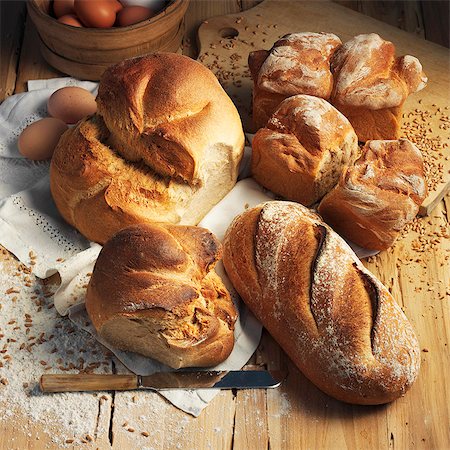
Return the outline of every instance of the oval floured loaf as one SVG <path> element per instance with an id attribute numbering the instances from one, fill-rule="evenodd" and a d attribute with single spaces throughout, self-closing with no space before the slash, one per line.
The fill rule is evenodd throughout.
<path id="1" fill-rule="evenodd" d="M 361 263 L 348 245 L 315 214 L 301 205 L 289 202 L 268 202 L 246 211 L 235 219 L 227 232 L 224 243 L 224 264 L 228 275 L 241 297 L 301 371 L 318 387 L 331 396 L 346 402 L 360 404 L 380 404 L 392 401 L 405 393 L 417 377 L 420 365 L 420 351 L 415 334 L 408 320 L 389 292 Z"/>

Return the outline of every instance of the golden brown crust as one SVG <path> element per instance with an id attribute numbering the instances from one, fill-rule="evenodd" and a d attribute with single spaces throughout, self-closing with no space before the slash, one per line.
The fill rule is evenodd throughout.
<path id="1" fill-rule="evenodd" d="M 171 225 L 152 224 L 148 225 L 137 225 L 123 229 L 105 244 L 96 263 L 87 291 L 86 307 L 93 324 L 102 337 L 118 348 L 137 352 L 156 359 L 175 368 L 191 366 L 213 366 L 224 360 L 232 350 L 234 343 L 234 325 L 237 313 L 227 290 L 213 269 L 221 254 L 221 246 L 213 234 L 202 228 Z"/>
<path id="2" fill-rule="evenodd" d="M 396 58 L 395 53 L 395 46 L 391 42 L 381 39 L 379 35 L 373 33 L 365 35 L 358 35 L 340 47 L 334 54 L 331 60 L 331 66 L 334 78 L 334 85 L 330 101 L 337 108 L 350 120 L 360 141 L 365 141 L 373 139 L 398 139 L 399 136 L 402 106 L 410 93 L 418 91 L 425 86 L 427 79 L 418 60 L 410 55 Z"/>
<path id="3" fill-rule="evenodd" d="M 130 161 L 143 161 L 154 170 L 162 175 L 181 178 L 191 184 L 202 183 L 201 165 L 209 146 L 217 142 L 234 148 L 237 157 L 243 142 L 242 128 L 239 116 L 231 100 L 222 88 L 213 73 L 201 64 L 185 56 L 171 53 L 157 53 L 148 56 L 126 60 L 109 68 L 102 76 L 97 99 L 98 109 L 114 138 L 117 151 Z"/>
<path id="4" fill-rule="evenodd" d="M 417 215 L 420 205 L 426 197 L 427 191 L 421 153 L 409 140 L 403 139 L 395 141 L 367 141 L 360 158 L 344 171 L 336 187 L 323 198 L 318 209 L 324 220 L 343 236 L 363 247 L 376 250 L 382 250 L 391 246 L 405 225 Z"/>
<path id="5" fill-rule="evenodd" d="M 254 83 L 253 98 L 253 121 L 256 129 L 262 128 L 278 106 L 284 99 L 297 94 L 304 94 L 316 96 L 326 99 L 330 97 L 333 81 L 330 69 L 330 59 L 334 52 L 341 44 L 340 38 L 330 33 L 320 33 L 304 32 L 285 35 L 275 43 L 270 51 L 257 51 L 249 54 L 249 65 Z"/>
<path id="6" fill-rule="evenodd" d="M 85 119 L 63 135 L 54 153 L 50 171 L 51 190 L 56 204 L 64 219 L 74 226 L 88 239 L 103 243 L 124 226 L 142 222 L 164 222 L 196 225 L 210 209 L 227 194 L 236 182 L 239 163 L 243 153 L 244 136 L 239 116 L 233 104 L 210 71 L 189 58 L 171 54 L 156 54 L 149 56 L 125 61 L 109 69 L 100 83 L 98 102 L 100 114 Z"/>
<path id="7" fill-rule="evenodd" d="M 181 220 L 176 211 L 177 206 L 181 207 L 199 188 L 160 177 L 142 163 L 129 163 L 105 144 L 109 136 L 109 132 L 98 115 L 83 121 L 63 135 L 53 156 L 50 171 L 50 185 L 53 198 L 60 212 L 66 220 L 90 240 L 103 243 L 115 233 L 126 226 L 141 222 L 156 222 L 160 221 L 177 222 Z"/>
<path id="8" fill-rule="evenodd" d="M 356 136 L 350 123 L 342 114 L 326 101 L 317 97 L 305 95 L 295 95 L 283 101 L 268 122 L 266 127 L 259 130 L 254 137 L 252 144 L 252 173 L 254 178 L 266 188 L 287 199 L 297 201 L 305 205 L 310 205 L 316 202 L 336 184 L 345 165 L 356 159 L 359 150 Z"/>
<path id="9" fill-rule="evenodd" d="M 403 395 L 416 379 L 420 364 L 420 352 L 414 332 L 407 319 L 388 291 L 371 273 L 367 271 L 344 241 L 308 209 L 298 204 L 287 202 L 269 202 L 246 211 L 235 219 L 227 232 L 224 243 L 224 265 L 233 284 L 244 301 L 303 373 L 323 391 L 340 400 L 360 404 L 377 404 L 389 402 Z"/>

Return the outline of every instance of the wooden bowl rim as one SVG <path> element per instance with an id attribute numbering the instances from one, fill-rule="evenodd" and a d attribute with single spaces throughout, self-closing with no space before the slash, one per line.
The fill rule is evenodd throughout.
<path id="1" fill-rule="evenodd" d="M 161 12 L 147 20 L 131 25 L 124 27 L 98 28 L 80 27 L 75 27 L 58 22 L 55 18 L 43 12 L 38 6 L 36 0 L 31 0 L 27 2 L 27 7 L 32 9 L 34 13 L 48 23 L 50 23 L 55 26 L 59 26 L 69 32 L 76 34 L 83 34 L 90 33 L 106 35 L 111 34 L 124 33 L 128 31 L 133 31 L 141 28 L 145 28 L 153 24 L 158 21 L 164 21 L 174 14 L 185 5 L 187 6 L 190 0 L 174 0 L 164 9 Z"/>

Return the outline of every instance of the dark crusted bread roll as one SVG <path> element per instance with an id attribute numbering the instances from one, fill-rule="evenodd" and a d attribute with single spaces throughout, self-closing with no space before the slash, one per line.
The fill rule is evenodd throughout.
<path id="1" fill-rule="evenodd" d="M 314 384 L 329 395 L 346 402 L 360 404 L 380 404 L 392 401 L 405 393 L 417 377 L 420 365 L 420 349 L 412 327 L 388 290 L 364 267 L 347 244 L 315 214 L 300 204 L 274 201 L 265 203 L 246 211 L 236 218 L 228 230 L 224 242 L 224 264 L 228 275 L 243 300 L 298 367 Z"/>
<path id="2" fill-rule="evenodd" d="M 86 308 L 94 326 L 101 337 L 116 348 L 135 352 L 155 359 L 174 368 L 197 366 L 214 366 L 226 359 L 231 352 L 234 344 L 234 329 L 237 313 L 227 290 L 213 268 L 221 255 L 221 247 L 214 235 L 207 230 L 199 227 L 153 224 L 132 226 L 122 230 L 106 243 L 99 256 L 87 289 Z"/>

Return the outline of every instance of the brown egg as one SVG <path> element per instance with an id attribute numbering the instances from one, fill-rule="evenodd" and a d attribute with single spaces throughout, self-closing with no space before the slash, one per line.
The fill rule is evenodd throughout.
<path id="1" fill-rule="evenodd" d="M 74 14 L 74 0 L 54 0 L 53 5 L 53 11 L 56 18 L 59 18 L 66 15 L 70 14 Z"/>
<path id="2" fill-rule="evenodd" d="M 126 6 L 118 13 L 117 18 L 117 24 L 122 27 L 132 25 L 143 21 L 148 19 L 153 16 L 154 16 L 154 12 L 150 9 L 142 6 Z"/>
<path id="3" fill-rule="evenodd" d="M 122 9 L 123 9 L 123 5 L 117 0 L 106 0 L 112 4 L 112 7 L 114 11 L 116 14 Z"/>
<path id="4" fill-rule="evenodd" d="M 116 19 L 116 15 L 115 11 L 118 5 L 109 0 L 75 0 L 74 5 L 76 14 L 85 27 L 107 28 L 112 27 Z"/>
<path id="5" fill-rule="evenodd" d="M 61 136 L 69 127 L 59 119 L 51 118 L 45 118 L 33 123 L 23 130 L 18 139 L 18 144 L 19 152 L 28 159 L 37 160 L 43 160 L 51 158 L 55 148 Z"/>
<path id="6" fill-rule="evenodd" d="M 83 26 L 76 16 L 72 14 L 68 14 L 63 16 L 62 16 L 57 19 L 58 22 L 75 27 L 83 27 Z"/>
<path id="7" fill-rule="evenodd" d="M 48 112 L 52 117 L 57 118 L 68 124 L 72 124 L 77 122 L 84 117 L 95 113 L 97 109 L 95 98 L 90 92 L 85 89 L 78 87 L 64 87 L 54 92 L 50 97 L 47 104 Z"/>

